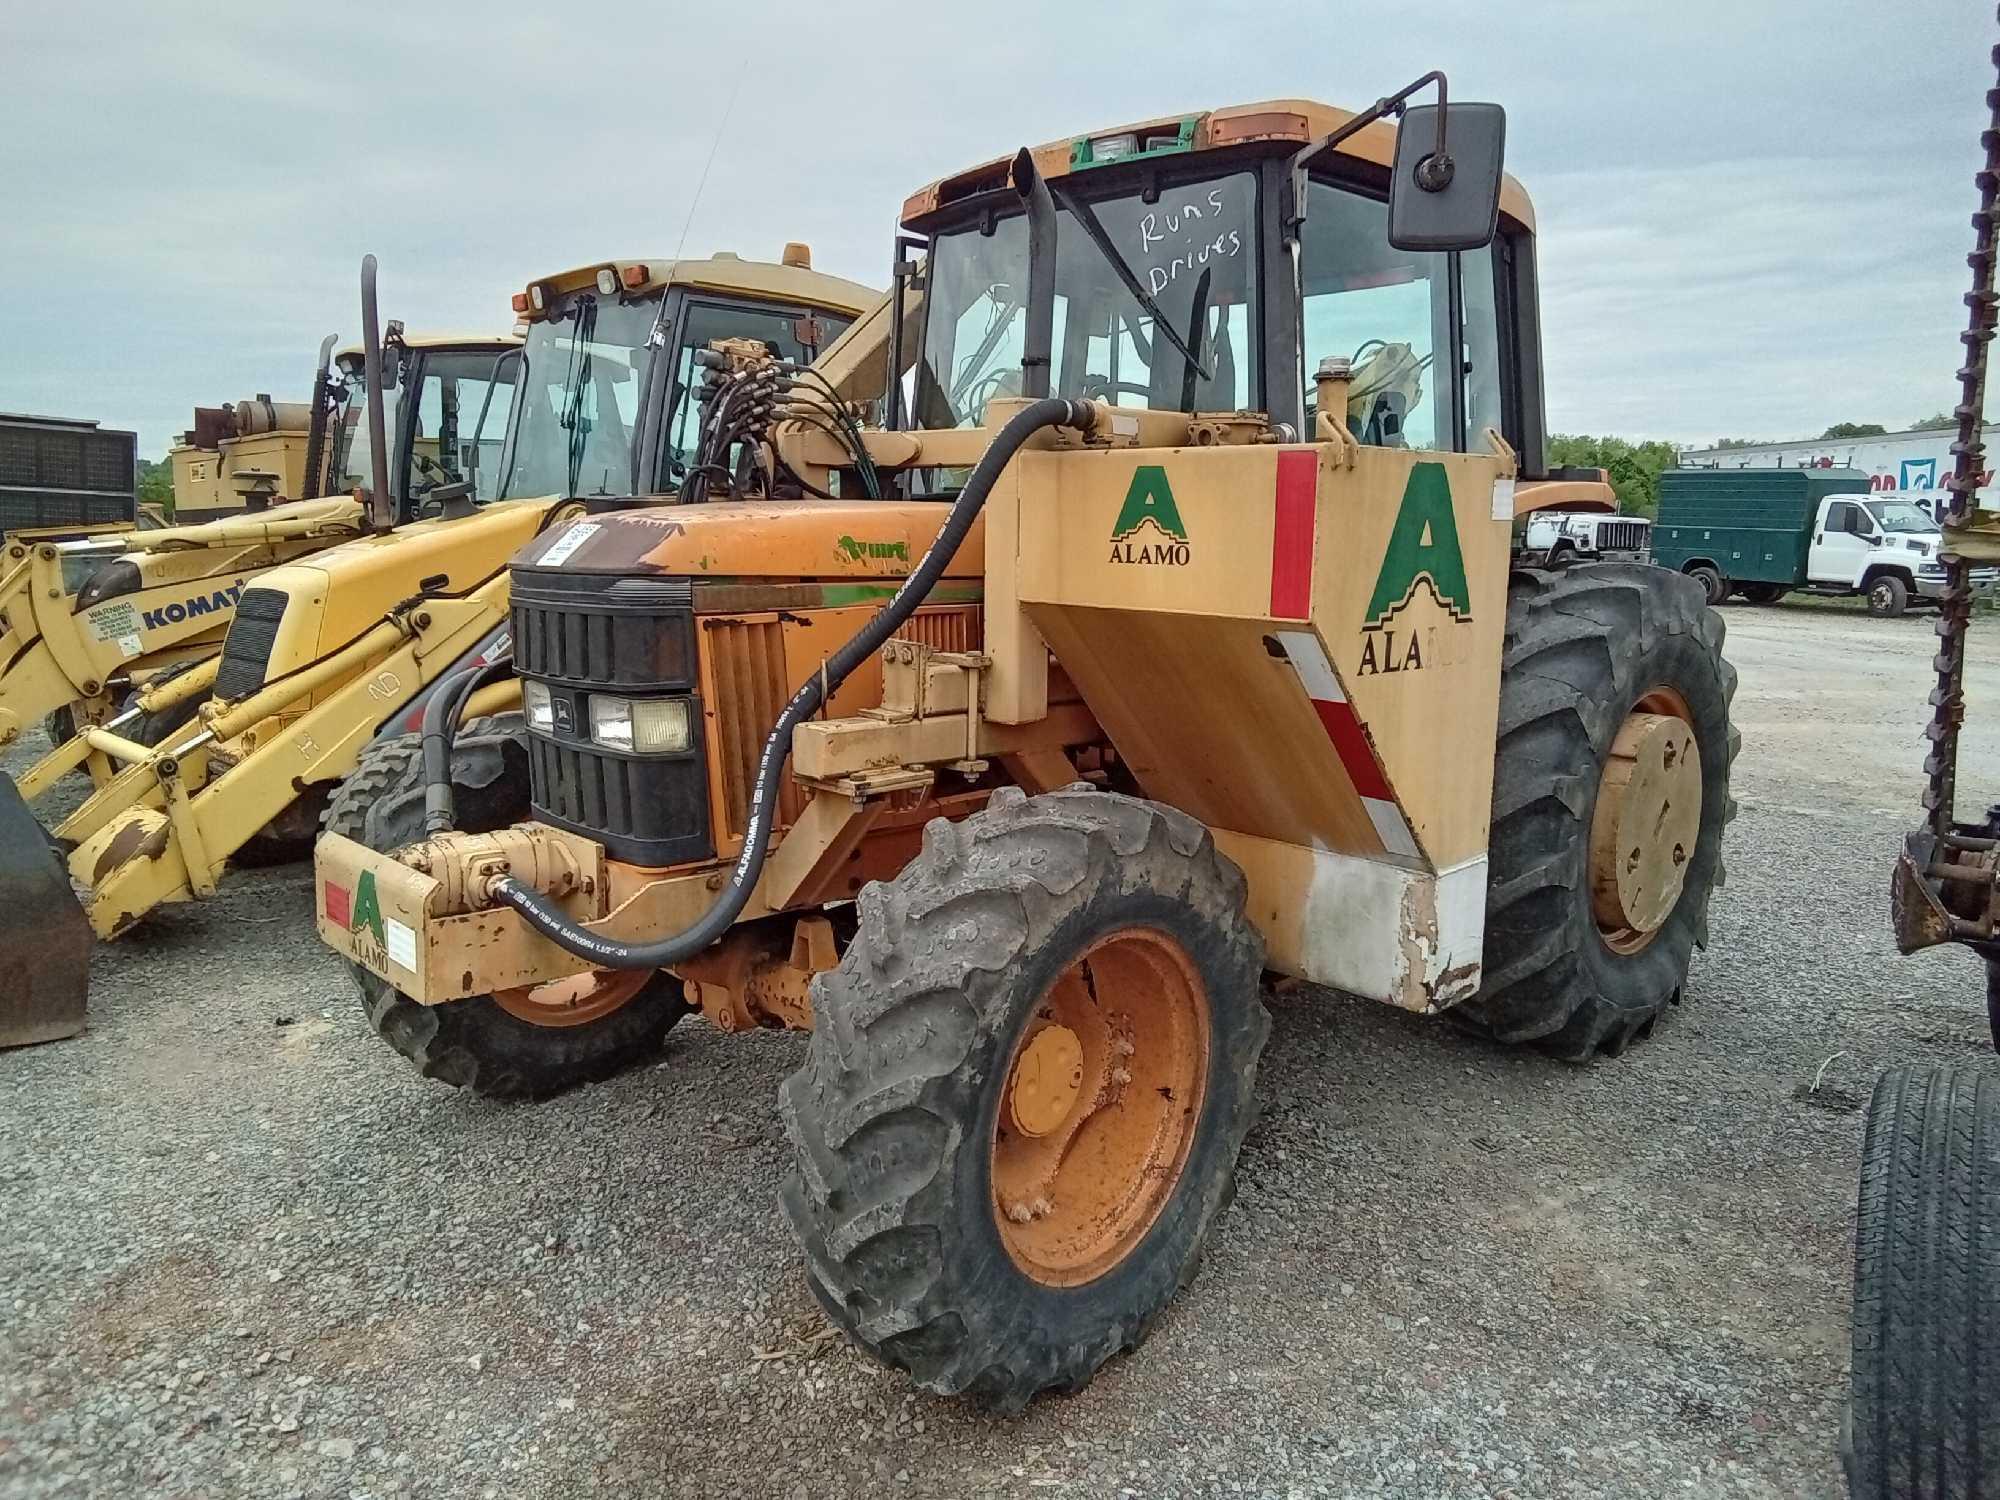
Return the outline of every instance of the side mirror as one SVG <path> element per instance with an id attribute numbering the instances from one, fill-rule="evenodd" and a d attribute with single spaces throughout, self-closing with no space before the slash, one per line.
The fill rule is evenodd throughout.
<path id="1" fill-rule="evenodd" d="M 1389 201 L 1389 242 L 1397 249 L 1419 251 L 1457 251 L 1477 249 L 1490 243 L 1495 235 L 1503 168 L 1505 113 L 1501 105 L 1485 103 L 1408 106 L 1398 127 Z"/>

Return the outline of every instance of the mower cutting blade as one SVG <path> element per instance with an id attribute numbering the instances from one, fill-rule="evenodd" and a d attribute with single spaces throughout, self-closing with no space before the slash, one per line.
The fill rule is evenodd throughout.
<path id="1" fill-rule="evenodd" d="M 92 936 L 83 912 L 72 892 L 66 869 L 51 848 L 41 828 L 10 779 L 0 775 L 0 1047 L 27 1045 L 73 1036 L 85 1030 Z"/>

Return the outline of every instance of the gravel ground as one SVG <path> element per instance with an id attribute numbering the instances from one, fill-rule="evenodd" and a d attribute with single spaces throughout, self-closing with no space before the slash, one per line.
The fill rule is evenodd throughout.
<path id="1" fill-rule="evenodd" d="M 1490 1047 L 1376 1005 L 1310 989 L 1275 996 L 1260 1122 L 1206 1268 L 1144 1346 L 1075 1398 L 1045 1398 L 1006 1422 L 910 1390 L 827 1334 L 774 1203 L 786 1155 L 773 1103 L 805 1040 L 682 1026 L 659 1067 L 539 1106 L 494 1106 L 418 1079 L 367 1030 L 342 969 L 312 939 L 305 868 L 242 874 L 205 908 L 171 911 L 100 955 L 88 1036 L 0 1057 L 0 1495 L 182 1496 L 969 1495 L 1819 1496 L 1837 1494 L 1852 1206 L 1863 1102 L 1885 1065 L 1980 1055 L 1986 1040 L 1976 961 L 1955 951 L 1897 959 L 1885 924 L 1886 877 L 1916 794 L 1930 627 L 1792 605 L 1728 610 L 1743 741 L 1726 887 L 1686 1006 L 1627 1056 L 1579 1070 Z M 1975 632 L 1968 787 L 2000 786 L 2000 739 L 1977 716 L 2000 688 L 2000 632 Z"/>

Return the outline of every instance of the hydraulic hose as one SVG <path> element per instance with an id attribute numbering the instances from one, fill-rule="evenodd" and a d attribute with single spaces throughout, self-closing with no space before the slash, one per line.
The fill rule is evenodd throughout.
<path id="1" fill-rule="evenodd" d="M 486 683 L 513 671 L 511 654 L 479 666 L 463 669 L 440 680 L 426 705 L 421 726 L 420 749 L 425 779 L 425 830 L 426 838 L 450 831 L 455 827 L 455 803 L 450 770 L 453 744 L 462 713 L 473 694 Z"/>
<path id="2" fill-rule="evenodd" d="M 730 876 L 717 900 L 701 918 L 681 932 L 648 942 L 624 943 L 604 938 L 570 921 L 540 893 L 508 875 L 492 883 L 490 896 L 520 913 L 530 926 L 561 948 L 601 969 L 650 970 L 672 966 L 708 948 L 733 926 L 759 881 L 770 843 L 783 770 L 795 729 L 813 715 L 861 662 L 869 660 L 926 599 L 966 537 L 998 478 L 1029 437 L 1048 427 L 1068 427 L 1087 434 L 1094 428 L 1095 408 L 1088 402 L 1046 397 L 1023 408 L 1004 425 L 979 460 L 933 542 L 884 608 L 791 697 L 764 743 L 750 802 L 748 826 Z"/>

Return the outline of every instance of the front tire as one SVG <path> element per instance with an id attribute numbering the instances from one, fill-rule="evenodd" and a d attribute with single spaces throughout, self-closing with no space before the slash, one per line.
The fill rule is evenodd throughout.
<path id="1" fill-rule="evenodd" d="M 371 1027 L 423 1075 L 488 1097 L 535 1098 L 605 1078 L 656 1056 L 672 1026 L 689 1011 L 681 981 L 667 973 L 580 976 L 571 986 L 549 985 L 501 996 L 476 996 L 435 1006 L 422 1005 L 360 965 L 351 965 Z M 371 746 L 328 803 L 324 827 L 386 854 L 422 841 L 425 798 L 420 736 L 411 733 Z M 494 831 L 530 817 L 524 726 L 519 714 L 473 719 L 462 726 L 454 740 L 452 773 L 459 830 L 470 832 Z"/>
<path id="2" fill-rule="evenodd" d="M 1879 575 L 1869 586 L 1866 595 L 1868 614 L 1880 618 L 1895 618 L 1905 614 L 1909 600 L 1909 588 L 1901 578 L 1892 574 Z"/>
<path id="3" fill-rule="evenodd" d="M 2000 1464 L 2000 1362 L 1993 1353 L 2000 1334 L 2000 1121 L 2000 1081 L 1989 1068 L 1894 1069 L 1879 1080 L 1870 1103 L 1858 1201 L 1852 1340 L 1852 1379 L 1844 1457 L 1851 1495 L 1860 1500 L 1970 1500 L 1995 1494 L 1995 1467 Z"/>
<path id="4" fill-rule="evenodd" d="M 1693 948 L 1706 945 L 1710 890 L 1722 881 L 1722 832 L 1735 807 L 1729 796 L 1730 767 L 1740 742 L 1728 716 L 1737 676 L 1722 654 L 1724 626 L 1692 579 L 1644 564 L 1598 563 L 1554 573 L 1519 573 L 1509 591 L 1493 796 L 1483 982 L 1477 995 L 1448 1014 L 1500 1042 L 1534 1042 L 1558 1057 L 1582 1062 L 1648 1035 L 1661 1012 L 1681 996 Z M 1700 817 L 1691 824 L 1692 845 L 1665 866 L 1679 877 L 1671 892 L 1626 889 L 1621 895 L 1643 916 L 1629 926 L 1606 919 L 1606 907 L 1619 901 L 1615 870 L 1604 872 L 1600 801 L 1618 795 L 1619 756 L 1631 733 L 1683 720 L 1699 764 Z"/>
<path id="5" fill-rule="evenodd" d="M 819 1301 L 859 1345 L 927 1389 L 1014 1411 L 1043 1389 L 1079 1390 L 1108 1357 L 1140 1344 L 1171 1297 L 1194 1273 L 1213 1224 L 1229 1200 L 1269 1021 L 1258 992 L 1263 943 L 1244 915 L 1245 881 L 1198 822 L 1159 804 L 1079 786 L 1031 799 L 1008 787 L 964 823 L 932 822 L 919 856 L 894 879 L 861 892 L 859 933 L 836 968 L 816 981 L 809 1063 L 783 1086 L 780 1108 L 797 1160 L 782 1197 Z"/>
<path id="6" fill-rule="evenodd" d="M 1726 601 L 1731 587 L 1716 568 L 1708 564 L 1696 564 L 1686 569 L 1686 576 L 1694 580 L 1703 590 L 1705 601 L 1710 607 L 1718 607 Z"/>

